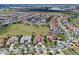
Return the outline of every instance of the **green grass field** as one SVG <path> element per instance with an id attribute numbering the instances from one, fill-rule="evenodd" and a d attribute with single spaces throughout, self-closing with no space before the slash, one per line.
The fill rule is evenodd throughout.
<path id="1" fill-rule="evenodd" d="M 79 21 L 79 17 L 77 18 L 70 19 L 70 22 L 75 22 Z"/>
<path id="2" fill-rule="evenodd" d="M 45 33 L 49 32 L 49 28 L 46 26 L 41 26 L 37 27 L 33 25 L 29 25 L 19 24 L 11 24 L 13 25 L 5 26 L 0 28 L 0 34 L 1 36 L 14 35 L 31 35 L 33 32 L 37 34 L 37 35 L 40 34 L 47 34 Z"/>

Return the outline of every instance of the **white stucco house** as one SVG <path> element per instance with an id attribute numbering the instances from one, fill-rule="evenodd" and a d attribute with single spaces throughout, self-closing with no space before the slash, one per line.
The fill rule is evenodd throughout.
<path id="1" fill-rule="evenodd" d="M 31 43 L 31 38 L 33 37 L 29 36 L 23 36 L 20 41 L 20 43 L 25 43 L 26 44 Z"/>

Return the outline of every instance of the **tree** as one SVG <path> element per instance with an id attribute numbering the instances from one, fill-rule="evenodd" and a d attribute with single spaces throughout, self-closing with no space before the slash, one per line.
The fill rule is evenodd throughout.
<path id="1" fill-rule="evenodd" d="M 35 37 L 36 36 L 34 32 L 32 34 L 32 39 L 31 37 L 32 44 L 33 44 Z"/>
<path id="2" fill-rule="evenodd" d="M 69 17 L 68 21 L 71 22 L 71 19 Z"/>
<path id="3" fill-rule="evenodd" d="M 45 35 L 44 41 L 47 45 L 48 40 L 47 36 Z"/>
<path id="4" fill-rule="evenodd" d="M 57 41 L 55 41 L 54 44 L 57 45 Z"/>
<path id="5" fill-rule="evenodd" d="M 54 54 L 50 52 L 47 54 L 52 55 Z"/>
<path id="6" fill-rule="evenodd" d="M 20 42 L 20 39 L 24 36 L 22 35 L 17 35 L 17 36 L 19 40 L 18 42 Z"/>

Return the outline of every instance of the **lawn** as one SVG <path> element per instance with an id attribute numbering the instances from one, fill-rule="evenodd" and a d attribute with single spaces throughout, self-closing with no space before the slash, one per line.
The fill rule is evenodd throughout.
<path id="1" fill-rule="evenodd" d="M 70 19 L 70 22 L 75 22 L 79 21 L 79 17 L 77 18 Z"/>
<path id="2" fill-rule="evenodd" d="M 46 26 L 41 26 L 37 27 L 33 25 L 29 25 L 21 24 L 11 24 L 13 25 L 5 26 L 0 28 L 0 34 L 1 36 L 14 35 L 31 35 L 34 31 L 37 35 L 40 34 L 45 34 L 49 32 L 50 31 L 48 27 Z"/>
<path id="3" fill-rule="evenodd" d="M 55 46 L 55 44 L 53 40 L 50 44 L 49 40 L 46 44 L 48 46 Z"/>

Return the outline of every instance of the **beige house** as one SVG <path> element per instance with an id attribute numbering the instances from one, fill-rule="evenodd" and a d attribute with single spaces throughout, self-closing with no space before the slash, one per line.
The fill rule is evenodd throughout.
<path id="1" fill-rule="evenodd" d="M 0 47 L 4 47 L 5 43 L 4 45 L 5 40 L 2 38 L 0 38 Z"/>

